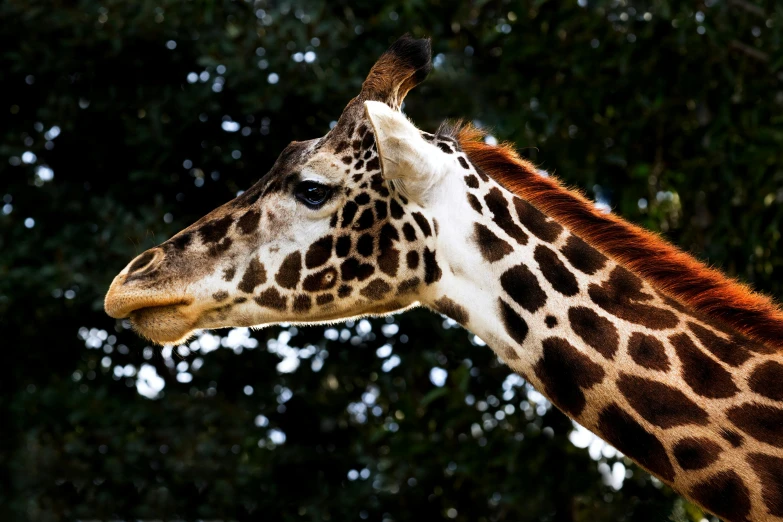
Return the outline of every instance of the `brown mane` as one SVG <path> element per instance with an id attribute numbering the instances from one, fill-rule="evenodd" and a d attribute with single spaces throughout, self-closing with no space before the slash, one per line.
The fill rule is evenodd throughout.
<path id="1" fill-rule="evenodd" d="M 534 166 L 520 157 L 510 145 L 491 146 L 483 142 L 484 133 L 472 126 L 466 125 L 452 131 L 473 164 L 510 191 L 523 198 L 591 244 L 655 286 L 659 290 L 699 312 L 726 323 L 742 333 L 779 348 L 783 346 L 783 311 L 769 298 L 754 292 L 747 285 L 729 278 L 665 241 L 656 234 L 629 223 L 614 215 L 598 211 L 594 204 L 577 191 L 566 188 L 558 180 L 538 175 Z"/>

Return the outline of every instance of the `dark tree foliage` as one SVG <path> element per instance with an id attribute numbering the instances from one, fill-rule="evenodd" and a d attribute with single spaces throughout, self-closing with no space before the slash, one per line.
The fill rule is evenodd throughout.
<path id="1" fill-rule="evenodd" d="M 421 310 L 390 319 L 323 327 L 225 331 L 173 350 L 152 347 L 102 311 L 102 298 L 112 278 L 133 256 L 170 236 L 258 180 L 290 140 L 322 136 L 356 92 L 374 60 L 402 32 L 433 37 L 435 70 L 427 82 L 410 94 L 404 110 L 424 129 L 433 130 L 443 118 L 466 118 L 491 128 L 496 138 L 514 141 L 522 153 L 632 221 L 658 231 L 701 258 L 771 294 L 783 294 L 783 250 L 777 248 L 783 211 L 783 65 L 780 5 L 751 0 L 574 2 L 361 0 L 301 1 L 139 0 L 7 1 L 0 4 L 0 86 L 0 331 L 7 369 L 1 381 L 0 516 L 3 520 L 119 519 L 578 521 L 699 521 L 702 513 L 610 449 L 590 454 L 572 443 L 574 425 L 510 372 L 481 342 L 440 316 Z M 621 490 L 616 487 L 624 465 L 628 468 Z"/>

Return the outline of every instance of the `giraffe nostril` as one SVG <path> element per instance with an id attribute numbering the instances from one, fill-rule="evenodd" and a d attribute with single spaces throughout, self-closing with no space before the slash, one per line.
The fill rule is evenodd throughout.
<path id="1" fill-rule="evenodd" d="M 153 249 L 145 252 L 138 257 L 132 262 L 128 268 L 128 275 L 132 274 L 146 267 L 157 257 L 158 249 Z"/>

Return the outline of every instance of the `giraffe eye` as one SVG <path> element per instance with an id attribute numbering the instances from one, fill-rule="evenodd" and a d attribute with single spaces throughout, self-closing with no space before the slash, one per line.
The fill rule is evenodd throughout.
<path id="1" fill-rule="evenodd" d="M 298 199 L 311 208 L 317 208 L 324 204 L 330 195 L 332 191 L 330 187 L 313 181 L 303 181 L 296 186 L 294 192 L 297 199 Z"/>

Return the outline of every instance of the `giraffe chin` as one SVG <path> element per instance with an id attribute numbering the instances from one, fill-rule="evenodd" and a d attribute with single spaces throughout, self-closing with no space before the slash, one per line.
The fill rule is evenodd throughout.
<path id="1" fill-rule="evenodd" d="M 195 331 L 194 322 L 186 316 L 182 306 L 172 305 L 168 306 L 142 308 L 132 312 L 129 317 L 133 329 L 140 335 L 156 344 L 180 344 L 192 336 Z"/>

